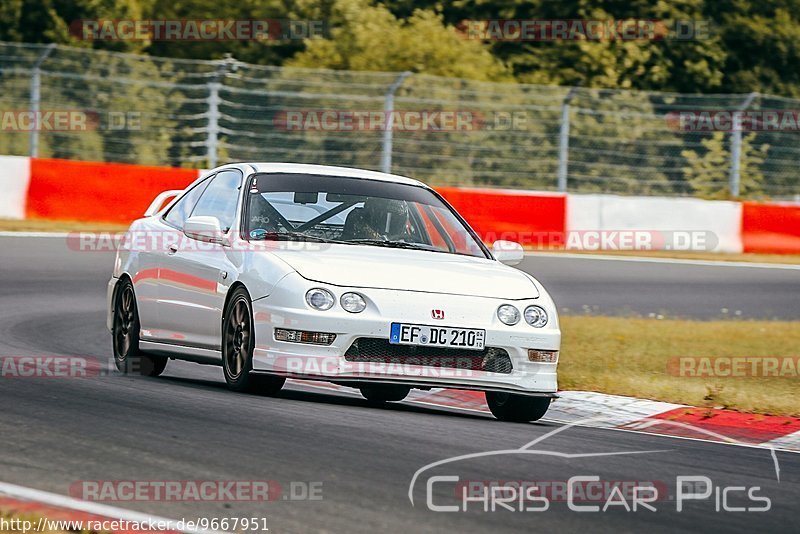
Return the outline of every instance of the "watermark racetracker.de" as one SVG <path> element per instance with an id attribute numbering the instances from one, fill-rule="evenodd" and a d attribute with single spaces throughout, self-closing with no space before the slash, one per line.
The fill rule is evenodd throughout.
<path id="1" fill-rule="evenodd" d="M 0 356 L 0 379 L 55 378 L 91 378 L 108 375 L 114 372 L 115 368 L 113 361 L 104 362 L 99 358 L 83 356 L 42 355 L 30 356 L 15 356 Z"/>
<path id="2" fill-rule="evenodd" d="M 280 482 L 276 480 L 216 480 L 82 480 L 74 482 L 69 488 L 69 495 L 74 498 L 86 501 L 99 502 L 261 502 L 288 501 L 323 501 L 323 481 L 296 481 Z"/>
<path id="3" fill-rule="evenodd" d="M 788 109 L 778 110 L 763 109 L 751 110 L 704 109 L 706 110 L 688 110 L 670 111 L 665 116 L 667 127 L 674 131 L 685 132 L 731 132 L 735 131 L 752 132 L 777 132 L 796 133 L 800 132 L 800 111 Z"/>
<path id="4" fill-rule="evenodd" d="M 92 110 L 74 109 L 53 109 L 34 111 L 0 109 L 0 131 L 8 133 L 49 132 L 70 132 L 74 133 L 102 131 L 142 131 L 142 113 L 138 111 L 106 111 L 100 112 Z"/>
<path id="5" fill-rule="evenodd" d="M 800 378 L 800 356 L 721 356 L 713 357 L 691 356 L 676 356 L 668 360 L 666 368 L 668 374 L 678 377 L 689 378 Z"/>
<path id="6" fill-rule="evenodd" d="M 680 20 L 644 19 L 488 19 L 463 21 L 456 27 L 465 39 L 490 41 L 519 42 L 588 41 L 625 41 L 702 40 L 710 38 L 713 30 L 712 21 L 705 19 Z"/>
<path id="7" fill-rule="evenodd" d="M 720 240 L 715 232 L 707 230 L 680 230 L 610 229 L 598 230 L 586 229 L 570 231 L 489 231 L 477 234 L 483 242 L 489 244 L 499 241 L 511 241 L 535 248 L 560 248 L 577 251 L 676 251 L 711 252 L 718 248 Z M 279 234 L 270 237 L 266 231 L 259 235 L 239 235 L 231 234 L 209 235 L 203 239 L 190 238 L 180 231 L 141 231 L 134 230 L 126 232 L 73 232 L 66 236 L 67 249 L 77 252 L 111 252 L 121 250 L 135 252 L 163 252 L 169 248 L 189 252 L 232 251 L 306 250 L 310 252 L 324 250 L 336 243 L 336 238 L 327 242 L 281 240 Z M 223 240 L 226 244 L 224 248 L 219 245 Z"/>
<path id="8" fill-rule="evenodd" d="M 0 532 L 12 532 L 16 534 L 43 533 L 43 534 L 55 532 L 134 533 L 144 534 L 153 533 L 168 533 L 183 532 L 197 534 L 210 534 L 214 532 L 260 532 L 269 530 L 270 521 L 265 517 L 203 517 L 172 519 L 150 517 L 138 520 L 126 519 L 114 519 L 98 516 L 79 519 L 50 519 L 42 516 L 36 520 L 18 517 L 7 518 L 0 515 Z"/>
<path id="9" fill-rule="evenodd" d="M 73 21 L 69 27 L 70 35 L 77 39 L 89 41 L 280 41 L 313 39 L 326 37 L 329 33 L 326 21 L 307 19 L 82 19 Z"/>

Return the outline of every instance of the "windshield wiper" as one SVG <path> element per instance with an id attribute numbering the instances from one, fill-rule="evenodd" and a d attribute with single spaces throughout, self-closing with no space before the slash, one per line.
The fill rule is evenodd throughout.
<path id="1" fill-rule="evenodd" d="M 254 236 L 251 231 L 251 240 L 273 240 L 296 241 L 322 242 L 327 243 L 338 243 L 338 241 L 301 232 L 263 232 L 259 232 Z"/>
<path id="2" fill-rule="evenodd" d="M 435 251 L 440 251 L 438 248 L 421 244 L 402 241 L 388 241 L 376 239 L 353 239 L 346 241 L 346 243 L 359 244 L 392 248 L 400 248 L 416 250 Z"/>

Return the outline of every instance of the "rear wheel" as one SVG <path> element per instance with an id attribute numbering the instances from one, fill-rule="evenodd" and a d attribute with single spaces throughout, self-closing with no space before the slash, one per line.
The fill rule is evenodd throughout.
<path id="1" fill-rule="evenodd" d="M 112 329 L 114 358 L 117 369 L 126 374 L 139 374 L 145 376 L 159 376 L 165 369 L 168 358 L 142 353 L 139 348 L 139 339 L 140 325 L 134 290 L 131 280 L 126 280 L 120 282 L 114 305 L 114 315 Z"/>
<path id="2" fill-rule="evenodd" d="M 376 384 L 359 388 L 363 397 L 372 402 L 393 402 L 402 401 L 410 393 L 410 388 L 402 385 Z"/>
<path id="3" fill-rule="evenodd" d="M 260 375 L 252 373 L 252 359 L 255 342 L 251 299 L 243 287 L 236 288 L 230 298 L 223 317 L 222 345 L 223 367 L 224 376 L 229 388 L 234 391 L 257 391 L 267 394 L 275 394 L 282 388 L 286 378 L 267 375 Z"/>
<path id="4" fill-rule="evenodd" d="M 499 420 L 513 422 L 527 422 L 539 420 L 544 416 L 548 409 L 551 401 L 549 397 L 536 397 L 520 395 L 502 392 L 495 392 L 487 391 L 485 394 L 487 403 L 492 414 Z"/>

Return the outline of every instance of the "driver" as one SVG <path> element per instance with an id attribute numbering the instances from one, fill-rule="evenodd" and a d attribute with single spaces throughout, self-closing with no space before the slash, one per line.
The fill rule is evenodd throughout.
<path id="1" fill-rule="evenodd" d="M 408 206 L 406 201 L 377 198 L 370 198 L 365 201 L 364 207 L 359 210 L 354 210 L 354 220 L 352 226 L 352 234 L 354 239 L 371 239 L 400 238 L 409 237 L 411 233 L 411 222 Z"/>

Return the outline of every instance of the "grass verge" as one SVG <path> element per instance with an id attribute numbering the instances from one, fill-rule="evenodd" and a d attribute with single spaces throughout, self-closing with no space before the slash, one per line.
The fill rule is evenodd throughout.
<path id="1" fill-rule="evenodd" d="M 727 408 L 747 412 L 779 415 L 800 416 L 800 369 L 794 375 L 790 372 L 778 377 L 698 377 L 676 376 L 668 369 L 681 357 L 794 357 L 795 363 L 800 355 L 800 322 L 756 321 L 700 321 L 611 317 L 561 316 L 561 326 L 563 335 L 559 374 L 559 387 L 563 389 L 584 390 L 639 397 L 703 407 Z"/>
<path id="2" fill-rule="evenodd" d="M 590 256 L 616 256 L 636 258 L 656 258 L 679 259 L 703 261 L 743 262 L 785 264 L 800 264 L 800 254 L 773 254 L 751 253 L 729 253 L 666 251 L 592 251 L 548 249 L 528 249 L 526 251 L 534 254 L 538 252 L 580 254 Z"/>
<path id="3" fill-rule="evenodd" d="M 103 223 L 79 221 L 25 220 L 0 219 L 0 231 L 35 232 L 71 232 L 75 231 L 92 232 L 123 232 L 127 230 L 129 225 L 110 223 Z"/>

